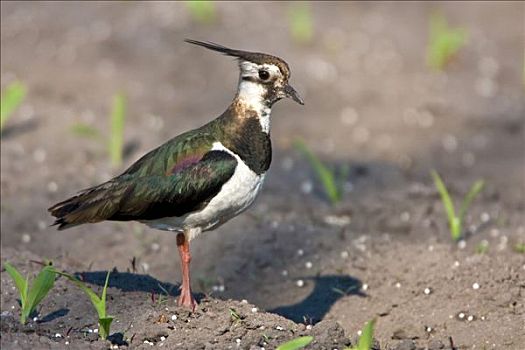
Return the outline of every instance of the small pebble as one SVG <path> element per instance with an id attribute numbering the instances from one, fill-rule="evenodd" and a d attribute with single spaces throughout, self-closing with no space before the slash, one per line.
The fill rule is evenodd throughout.
<path id="1" fill-rule="evenodd" d="M 369 287 L 368 284 L 364 284 L 363 283 L 362 288 L 364 291 L 368 290 Z"/>
<path id="2" fill-rule="evenodd" d="M 473 284 L 472 287 L 474 290 L 478 290 L 480 287 L 480 286 L 477 282 Z"/>
<path id="3" fill-rule="evenodd" d="M 426 332 L 430 333 L 431 332 L 434 330 L 430 327 L 426 327 Z"/>
<path id="4" fill-rule="evenodd" d="M 461 249 L 465 249 L 466 247 L 466 241 L 464 240 L 460 240 L 457 245 L 458 245 L 458 248 Z"/>
<path id="5" fill-rule="evenodd" d="M 99 331 L 98 327 L 97 329 L 96 327 L 93 331 L 94 333 L 98 333 Z"/>
<path id="6" fill-rule="evenodd" d="M 362 334 L 362 330 L 358 330 L 357 333 L 358 336 L 361 336 Z"/>
<path id="7" fill-rule="evenodd" d="M 52 181 L 48 183 L 47 187 L 48 191 L 53 193 L 57 191 L 58 190 L 58 186 L 56 182 Z"/>
<path id="8" fill-rule="evenodd" d="M 237 344 L 240 344 L 241 343 L 241 339 L 237 338 L 236 341 Z"/>
<path id="9" fill-rule="evenodd" d="M 395 285 L 396 288 L 401 288 L 401 283 L 399 282 L 398 281 Z"/>
<path id="10" fill-rule="evenodd" d="M 276 326 L 276 330 L 283 331 L 284 329 L 284 328 L 280 326 Z"/>
<path id="11" fill-rule="evenodd" d="M 313 265 L 311 261 L 310 263 L 309 261 L 305 263 L 305 266 L 307 269 L 311 269 Z"/>
<path id="12" fill-rule="evenodd" d="M 310 181 L 303 181 L 301 184 L 301 191 L 305 194 L 310 194 L 312 192 L 313 188 L 313 183 Z"/>
<path id="13" fill-rule="evenodd" d="M 430 288 L 425 288 L 424 290 L 424 294 L 426 295 L 430 295 L 432 291 Z"/>
<path id="14" fill-rule="evenodd" d="M 485 223 L 489 221 L 490 220 L 490 216 L 487 212 L 483 212 L 480 217 L 481 221 Z"/>
<path id="15" fill-rule="evenodd" d="M 307 330 L 311 330 L 313 328 L 311 324 L 307 325 L 306 328 Z"/>
<path id="16" fill-rule="evenodd" d="M 33 152 L 33 156 L 34 160 L 38 163 L 42 163 L 46 160 L 47 154 L 45 150 L 40 148 L 38 149 L 37 149 Z"/>
<path id="17" fill-rule="evenodd" d="M 242 299 L 241 302 L 243 304 L 248 304 L 248 303 L 247 299 Z"/>
<path id="18" fill-rule="evenodd" d="M 303 287 L 304 285 L 304 281 L 300 279 L 301 280 L 297 280 L 296 283 L 296 285 L 299 287 Z"/>
<path id="19" fill-rule="evenodd" d="M 302 249 L 298 249 L 297 251 L 297 255 L 300 256 L 304 255 L 304 251 Z"/>
<path id="20" fill-rule="evenodd" d="M 257 307 L 253 307 L 251 310 L 252 313 L 257 313 L 258 312 L 258 308 Z"/>
<path id="21" fill-rule="evenodd" d="M 460 265 L 459 261 L 455 261 L 454 263 L 454 267 L 459 267 Z"/>
<path id="22" fill-rule="evenodd" d="M 348 258 L 349 254 L 347 251 L 342 251 L 340 254 L 341 258 L 345 259 Z"/>
<path id="23" fill-rule="evenodd" d="M 60 338 L 63 336 L 59 333 L 56 333 L 55 336 L 55 338 Z"/>
<path id="24" fill-rule="evenodd" d="M 29 234 L 25 233 L 21 236 L 23 237 L 21 238 L 23 243 L 29 243 L 31 240 L 31 236 Z"/>
<path id="25" fill-rule="evenodd" d="M 460 319 L 464 319 L 465 318 L 465 314 L 462 312 L 458 314 L 458 318 Z"/>
<path id="26" fill-rule="evenodd" d="M 67 341 L 66 340 L 65 345 L 69 345 L 69 341 Z"/>
<path id="27" fill-rule="evenodd" d="M 151 250 L 155 252 L 160 250 L 160 244 L 155 242 L 151 244 Z"/>
<path id="28" fill-rule="evenodd" d="M 171 316 L 171 320 L 173 321 L 177 320 L 177 316 L 175 314 Z"/>
<path id="29" fill-rule="evenodd" d="M 161 341 L 165 341 L 166 339 L 166 337 L 165 336 L 161 336 L 160 339 Z"/>
<path id="30" fill-rule="evenodd" d="M 474 320 L 474 316 L 470 315 L 467 317 L 467 321 L 469 321 L 469 322 Z"/>

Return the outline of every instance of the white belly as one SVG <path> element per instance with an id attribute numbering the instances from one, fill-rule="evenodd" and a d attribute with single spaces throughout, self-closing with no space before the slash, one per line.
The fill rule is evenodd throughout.
<path id="1" fill-rule="evenodd" d="M 238 163 L 234 173 L 230 179 L 223 185 L 220 191 L 208 204 L 205 208 L 199 211 L 193 212 L 180 217 L 170 217 L 152 221 L 144 221 L 148 226 L 159 229 L 179 232 L 184 231 L 190 236 L 186 237 L 190 240 L 197 236 L 201 232 L 215 228 L 244 211 L 251 205 L 260 191 L 264 180 L 265 174 L 258 175 L 254 172 L 235 154 L 218 142 L 215 142 L 212 150 L 223 150 L 235 157 Z"/>

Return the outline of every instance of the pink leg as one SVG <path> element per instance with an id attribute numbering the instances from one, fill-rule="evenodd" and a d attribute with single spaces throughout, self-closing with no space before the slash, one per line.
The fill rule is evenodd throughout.
<path id="1" fill-rule="evenodd" d="M 177 302 L 177 306 L 183 306 L 189 308 L 194 312 L 197 304 L 191 293 L 190 280 L 190 274 L 189 269 L 191 258 L 190 250 L 189 246 L 189 242 L 183 233 L 179 233 L 177 236 L 177 245 L 179 253 L 181 259 L 182 277 L 181 293 Z"/>

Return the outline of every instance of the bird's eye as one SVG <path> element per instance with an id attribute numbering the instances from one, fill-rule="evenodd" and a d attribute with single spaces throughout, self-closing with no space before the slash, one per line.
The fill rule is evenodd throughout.
<path id="1" fill-rule="evenodd" d="M 270 76 L 270 73 L 268 71 L 264 70 L 259 70 L 258 74 L 260 79 L 263 80 L 268 80 Z"/>

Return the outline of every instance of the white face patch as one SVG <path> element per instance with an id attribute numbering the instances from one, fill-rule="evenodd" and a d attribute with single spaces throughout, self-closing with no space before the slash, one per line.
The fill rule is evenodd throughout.
<path id="1" fill-rule="evenodd" d="M 241 73 L 241 77 L 238 89 L 238 98 L 244 102 L 251 109 L 256 110 L 263 132 L 269 133 L 270 129 L 270 119 L 271 109 L 265 104 L 263 99 L 266 93 L 266 86 L 260 82 L 259 74 L 259 70 L 264 69 L 270 73 L 270 79 L 279 79 L 282 75 L 279 68 L 272 64 L 265 64 L 259 65 L 248 61 L 244 61 L 240 63 Z M 252 78 L 249 80 L 242 80 L 247 77 Z"/>

